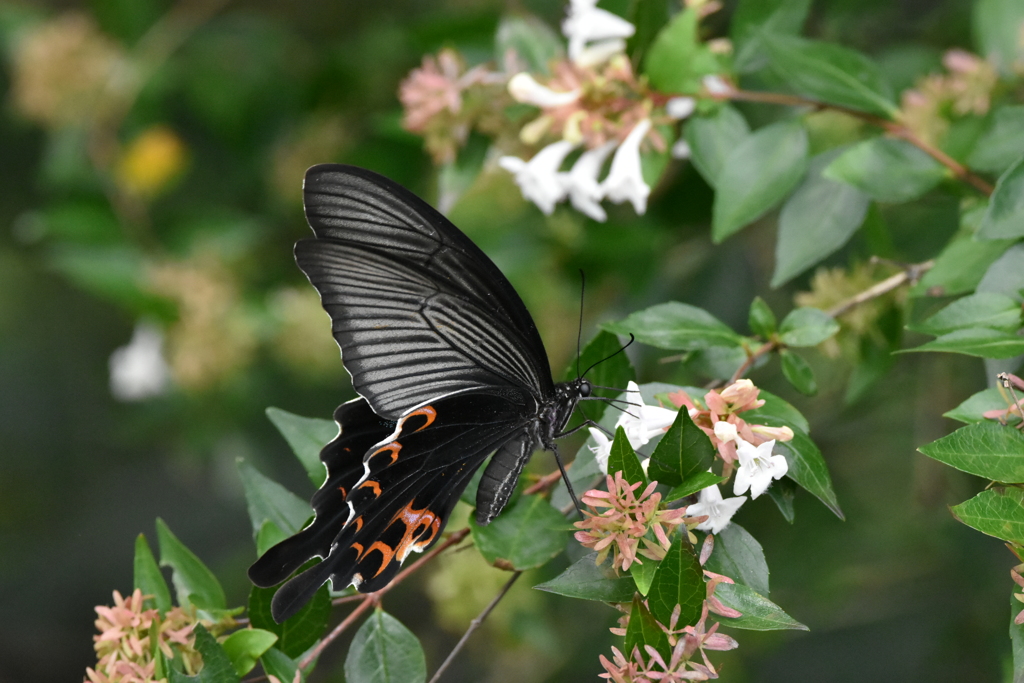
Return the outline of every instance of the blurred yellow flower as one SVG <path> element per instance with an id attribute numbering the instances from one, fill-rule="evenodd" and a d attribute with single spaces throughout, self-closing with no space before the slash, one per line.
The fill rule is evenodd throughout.
<path id="1" fill-rule="evenodd" d="M 187 150 L 181 138 L 167 126 L 155 125 L 142 132 L 124 149 L 117 163 L 115 173 L 116 181 L 121 188 L 133 194 L 149 197 L 155 196 L 168 187 L 181 173 L 187 161 Z"/>

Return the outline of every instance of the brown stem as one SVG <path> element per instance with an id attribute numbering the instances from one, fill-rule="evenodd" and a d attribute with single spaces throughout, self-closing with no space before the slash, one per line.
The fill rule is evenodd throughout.
<path id="1" fill-rule="evenodd" d="M 924 273 L 931 269 L 935 264 L 934 259 L 925 262 L 908 266 L 902 271 L 886 279 L 834 306 L 825 312 L 832 318 L 837 318 L 853 308 L 872 299 L 877 298 L 896 289 L 906 283 L 916 283 Z"/>
<path id="2" fill-rule="evenodd" d="M 778 348 L 780 344 L 776 339 L 765 343 L 748 356 L 741 366 L 735 371 L 733 376 L 729 380 L 728 384 L 732 384 L 742 377 L 753 366 L 757 359 L 769 353 Z"/>
<path id="3" fill-rule="evenodd" d="M 446 549 L 461 542 L 469 533 L 468 527 L 453 533 L 441 543 L 411 565 L 400 572 L 383 588 L 362 598 L 362 602 L 312 650 L 299 662 L 299 669 L 305 669 L 316 659 L 327 646 L 357 620 L 359 616 L 371 606 L 379 603 L 383 595 Z"/>
<path id="4" fill-rule="evenodd" d="M 538 479 L 534 484 L 533 484 L 523 491 L 523 495 L 532 495 L 547 490 L 561 479 L 561 473 L 558 469 Z"/>
<path id="5" fill-rule="evenodd" d="M 885 130 L 889 134 L 902 139 L 914 145 L 945 166 L 960 180 L 970 185 L 986 196 L 990 196 L 994 190 L 992 185 L 936 147 L 919 138 L 912 130 L 905 125 L 876 115 L 839 105 L 830 104 L 799 96 L 778 93 L 733 89 L 721 94 L 710 94 L 714 99 L 747 101 L 790 106 L 804 106 L 822 110 L 826 109 L 843 113 Z"/>
<path id="6" fill-rule="evenodd" d="M 458 642 L 434 674 L 428 683 L 437 683 L 442 675 L 464 646 L 473 632 L 478 629 L 486 618 L 509 591 L 518 578 L 522 575 L 523 571 L 515 571 L 500 591 L 490 603 L 477 617 L 473 619 L 469 626 Z"/>

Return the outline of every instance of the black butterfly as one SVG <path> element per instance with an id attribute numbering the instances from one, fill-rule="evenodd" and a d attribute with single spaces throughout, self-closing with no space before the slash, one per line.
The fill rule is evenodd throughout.
<path id="1" fill-rule="evenodd" d="M 295 614 L 329 578 L 337 589 L 354 583 L 365 594 L 386 586 L 411 551 L 423 551 L 437 541 L 457 500 L 478 467 L 494 452 L 477 489 L 476 522 L 487 525 L 505 507 L 527 460 L 536 448 L 551 450 L 580 399 L 590 397 L 592 387 L 585 378 L 555 385 L 540 336 L 520 297 L 493 262 L 446 218 L 405 188 L 373 172 L 351 166 L 319 165 L 307 170 L 304 187 L 305 214 L 317 237 L 296 243 L 295 260 L 319 293 L 359 398 L 339 406 L 334 416 L 341 433 L 320 452 L 329 476 L 311 501 L 317 515 L 311 525 L 268 550 L 248 571 L 251 581 L 262 588 L 277 585 L 314 556 L 324 560 L 291 579 L 275 594 L 271 609 L 278 623 Z"/>

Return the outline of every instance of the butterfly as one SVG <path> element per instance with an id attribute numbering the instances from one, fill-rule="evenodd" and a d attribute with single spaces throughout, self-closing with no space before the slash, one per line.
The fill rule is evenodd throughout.
<path id="1" fill-rule="evenodd" d="M 556 450 L 555 444 L 579 401 L 591 397 L 592 385 L 585 379 L 555 384 L 539 333 L 522 300 L 494 263 L 461 231 L 418 196 L 385 177 L 358 167 L 326 164 L 309 168 L 303 185 L 306 217 L 316 236 L 296 242 L 295 261 L 319 293 L 358 398 L 341 405 L 333 414 L 341 431 L 319 454 L 328 476 L 311 501 L 316 516 L 306 528 L 267 550 L 249 569 L 250 580 L 259 587 L 276 586 L 316 556 L 323 560 L 293 577 L 277 591 L 272 601 L 272 616 L 280 623 L 299 611 L 328 579 L 336 589 L 351 585 L 368 594 L 388 584 L 410 552 L 422 552 L 437 542 L 452 510 L 476 470 L 494 453 L 480 480 L 476 498 L 476 522 L 485 526 L 506 506 L 524 466 L 535 449 Z"/>

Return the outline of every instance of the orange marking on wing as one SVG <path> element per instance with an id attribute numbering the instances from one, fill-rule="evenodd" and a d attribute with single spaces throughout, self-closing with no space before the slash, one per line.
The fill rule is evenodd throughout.
<path id="1" fill-rule="evenodd" d="M 389 523 L 388 527 L 397 521 L 401 521 L 405 526 L 405 531 L 401 540 L 396 547 L 396 553 L 401 563 L 411 551 L 421 551 L 432 542 L 440 530 L 441 519 L 427 508 L 417 510 L 412 507 L 412 500 L 407 505 L 397 512 Z"/>
<path id="2" fill-rule="evenodd" d="M 348 496 L 347 495 L 347 491 L 344 486 L 339 486 L 338 489 L 341 493 L 343 498 Z"/>
<path id="3" fill-rule="evenodd" d="M 414 431 L 417 432 L 429 427 L 435 420 L 437 416 L 437 411 L 430 405 L 424 406 L 406 415 L 404 419 L 407 420 L 411 417 L 416 416 L 423 416 L 426 418 L 426 422 Z"/>
<path id="4" fill-rule="evenodd" d="M 391 461 L 388 465 L 393 464 L 398 460 L 398 454 L 402 447 L 400 443 L 396 442 L 392 442 L 376 450 L 370 455 L 370 459 L 383 452 L 390 452 L 391 457 Z"/>
<path id="5" fill-rule="evenodd" d="M 360 555 L 357 561 L 361 561 L 366 556 L 375 550 L 381 551 L 383 557 L 381 565 L 375 573 L 374 577 L 378 576 L 390 562 L 394 559 L 395 552 L 392 548 L 382 541 L 376 541 L 366 549 L 364 553 Z"/>
<path id="6" fill-rule="evenodd" d="M 351 544 L 350 548 L 357 550 L 357 559 L 362 556 L 364 548 L 362 544 L 356 542 Z"/>
<path id="7" fill-rule="evenodd" d="M 370 487 L 373 491 L 375 497 L 380 495 L 381 489 L 379 483 L 373 480 L 368 480 L 359 486 L 359 488 Z"/>
<path id="8" fill-rule="evenodd" d="M 362 528 L 364 523 L 361 516 L 359 516 L 354 519 L 352 523 L 356 525 L 356 532 L 358 533 Z"/>

